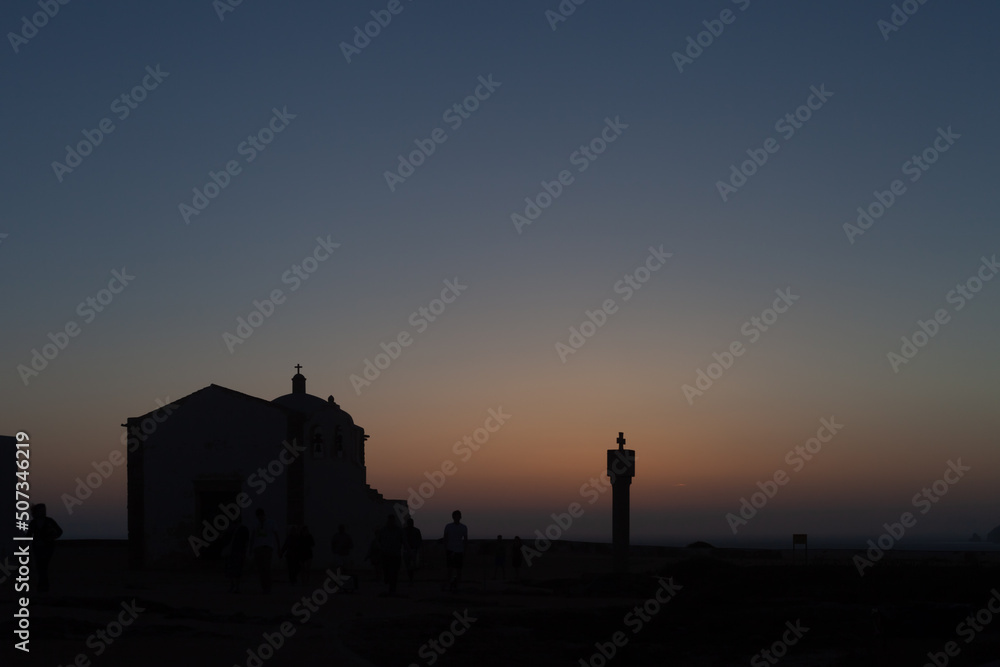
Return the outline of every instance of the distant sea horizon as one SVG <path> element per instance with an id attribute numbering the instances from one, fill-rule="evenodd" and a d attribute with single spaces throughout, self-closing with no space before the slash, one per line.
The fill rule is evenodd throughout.
<path id="1" fill-rule="evenodd" d="M 631 545 L 676 548 L 681 548 L 697 542 L 707 543 L 713 547 L 731 549 L 784 550 L 792 548 L 791 536 L 741 538 L 737 536 L 702 536 L 632 536 Z M 983 541 L 977 542 L 946 536 L 907 540 L 905 537 L 894 543 L 890 550 L 904 551 L 981 552 L 1000 552 L 1000 544 Z M 865 550 L 869 548 L 868 540 L 877 540 L 878 536 L 857 536 L 853 537 L 809 535 L 809 548 L 813 550 L 831 549 L 836 550 Z M 64 537 L 62 541 L 79 541 L 98 540 L 124 541 L 128 538 L 123 535 L 75 535 Z M 583 536 L 576 539 L 562 539 L 557 541 L 610 544 L 610 540 Z M 496 537 L 485 534 L 470 536 L 470 540 L 477 542 L 492 541 Z M 535 547 L 536 536 L 521 535 L 524 545 Z M 425 545 L 438 541 L 434 538 L 427 538 L 425 533 Z M 505 535 L 505 541 L 511 541 L 514 535 Z"/>
<path id="2" fill-rule="evenodd" d="M 668 537 L 654 537 L 636 536 L 631 542 L 636 545 L 655 546 L 684 547 L 696 542 L 706 542 L 714 547 L 740 549 L 792 549 L 791 535 L 783 537 L 761 537 L 745 538 L 726 536 L 713 538 L 702 536 L 688 538 Z M 947 536 L 908 540 L 904 537 L 893 544 L 891 550 L 916 551 L 980 551 L 985 552 L 1000 551 L 1000 544 L 983 541 L 976 542 L 969 539 L 962 540 Z M 868 540 L 877 541 L 879 535 L 851 536 L 836 536 L 808 535 L 808 546 L 812 549 L 831 549 L 864 550 L 869 548 Z"/>

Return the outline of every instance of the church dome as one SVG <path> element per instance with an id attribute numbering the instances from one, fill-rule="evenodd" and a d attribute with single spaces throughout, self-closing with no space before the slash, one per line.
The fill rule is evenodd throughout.
<path id="1" fill-rule="evenodd" d="M 350 423 L 354 423 L 350 415 L 341 409 L 331 395 L 326 401 L 317 396 L 306 393 L 306 379 L 299 371 L 292 379 L 293 388 L 291 393 L 280 396 L 272 401 L 276 405 L 299 412 L 309 417 L 323 410 L 332 410 L 338 412 Z M 295 368 L 301 372 L 301 364 Z"/>
<path id="2" fill-rule="evenodd" d="M 332 406 L 319 397 L 305 393 L 289 393 L 275 399 L 271 402 L 277 405 L 309 415 Z"/>

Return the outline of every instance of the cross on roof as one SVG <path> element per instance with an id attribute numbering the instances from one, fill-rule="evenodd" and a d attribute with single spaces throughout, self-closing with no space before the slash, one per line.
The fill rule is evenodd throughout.
<path id="1" fill-rule="evenodd" d="M 302 366 L 301 364 L 297 364 L 295 367 L 298 373 L 300 373 Z"/>
<path id="2" fill-rule="evenodd" d="M 623 448 L 626 443 L 626 441 L 624 437 L 623 432 L 619 432 L 618 438 L 617 438 L 616 442 L 619 446 L 619 450 L 623 450 Z"/>

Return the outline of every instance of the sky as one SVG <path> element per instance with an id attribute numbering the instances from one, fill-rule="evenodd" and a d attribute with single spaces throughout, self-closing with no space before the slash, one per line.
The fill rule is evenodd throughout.
<path id="1" fill-rule="evenodd" d="M 62 498 L 121 446 L 124 421 L 214 383 L 268 400 L 289 392 L 293 366 L 302 363 L 311 394 L 331 396 L 367 431 L 368 482 L 389 498 L 405 498 L 449 459 L 457 469 L 414 515 L 429 535 L 461 507 L 472 538 L 543 532 L 575 502 L 583 511 L 561 535 L 565 539 L 608 540 L 611 530 L 604 455 L 623 431 L 638 470 L 631 488 L 633 540 L 669 545 L 699 539 L 743 546 L 807 532 L 815 541 L 876 538 L 908 511 L 916 516 L 908 540 L 961 539 L 996 528 L 1000 418 L 995 408 L 1000 307 L 995 172 L 999 8 L 989 3 L 766 3 L 759 0 L 584 2 L 295 2 L 68 3 L 46 18 L 43 3 L 15 0 L 0 8 L 3 143 L 0 284 L 4 297 L 0 374 L 0 434 L 30 433 L 32 501 L 46 501 L 70 538 L 126 535 L 125 471 L 119 467 L 70 515 Z M 453 446 L 485 425 L 491 409 L 510 416 L 466 461 Z"/>

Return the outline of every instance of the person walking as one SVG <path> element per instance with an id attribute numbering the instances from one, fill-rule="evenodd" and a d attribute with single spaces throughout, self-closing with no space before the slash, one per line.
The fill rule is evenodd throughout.
<path id="1" fill-rule="evenodd" d="M 315 540 L 307 526 L 303 525 L 300 529 L 299 536 L 300 560 L 300 583 L 305 586 L 309 584 L 312 563 L 315 545 Z"/>
<path id="2" fill-rule="evenodd" d="M 422 535 L 420 530 L 416 528 L 412 517 L 407 517 L 404 532 L 404 544 L 403 548 L 404 562 L 407 572 L 409 582 L 412 586 L 414 579 L 414 573 L 420 562 L 420 555 L 422 543 Z"/>
<path id="3" fill-rule="evenodd" d="M 32 548 L 34 564 L 38 580 L 40 592 L 45 592 L 49 591 L 49 565 L 54 552 L 55 542 L 64 533 L 56 521 L 47 515 L 47 509 L 45 503 L 37 503 L 31 509 L 33 519 L 29 523 L 27 534 L 33 538 Z"/>
<path id="4" fill-rule="evenodd" d="M 447 572 L 445 586 L 452 591 L 457 591 L 461 578 L 465 551 L 468 539 L 468 528 L 461 522 L 462 514 L 458 509 L 452 513 L 453 522 L 445 526 L 443 539 L 446 550 L 446 566 Z"/>
<path id="5" fill-rule="evenodd" d="M 301 544 L 299 527 L 292 524 L 289 528 L 284 542 L 281 547 L 279 557 L 285 557 L 289 583 L 295 584 L 298 581 L 301 564 Z"/>
<path id="6" fill-rule="evenodd" d="M 403 538 L 403 532 L 394 516 L 390 513 L 387 517 L 384 527 L 379 531 L 377 538 L 382 562 L 384 581 L 387 585 L 387 591 L 384 595 L 390 596 L 395 594 L 397 589 L 399 572 L 402 560 Z"/>
<path id="7" fill-rule="evenodd" d="M 520 568 L 523 562 L 522 543 L 520 536 L 515 536 L 511 549 L 511 562 L 514 578 L 518 581 L 520 581 Z"/>
<path id="8" fill-rule="evenodd" d="M 271 564 L 273 556 L 279 549 L 279 540 L 277 531 L 266 518 L 266 513 L 262 508 L 258 508 L 255 513 L 256 521 L 252 530 L 249 551 L 253 557 L 253 561 L 258 573 L 262 593 L 271 593 Z"/>
<path id="9" fill-rule="evenodd" d="M 501 580 L 505 580 L 506 549 L 503 540 L 502 535 L 498 535 L 495 544 L 493 580 L 497 580 L 498 572 Z"/>
<path id="10" fill-rule="evenodd" d="M 347 532 L 344 524 L 338 524 L 338 530 L 331 539 L 331 549 L 333 553 L 333 564 L 340 574 L 347 576 L 349 580 L 353 582 L 353 590 L 357 591 L 358 585 L 358 579 L 357 575 L 351 576 L 348 571 L 350 564 L 350 554 L 353 548 L 353 541 Z"/>
<path id="11" fill-rule="evenodd" d="M 235 529 L 230 546 L 230 552 L 227 561 L 227 570 L 230 581 L 230 592 L 235 593 L 239 593 L 239 587 L 246 558 L 250 532 L 246 526 L 241 523 Z"/>

